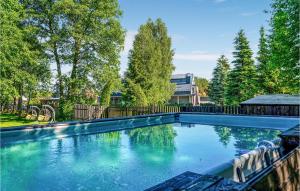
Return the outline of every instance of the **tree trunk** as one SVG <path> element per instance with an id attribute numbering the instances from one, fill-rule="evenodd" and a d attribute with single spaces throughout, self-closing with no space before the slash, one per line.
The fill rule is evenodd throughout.
<path id="1" fill-rule="evenodd" d="M 59 86 L 59 98 L 61 99 L 63 96 L 63 88 L 64 90 L 63 85 L 62 75 L 61 68 L 61 64 L 58 53 L 57 48 L 56 42 L 54 42 L 53 46 L 54 50 L 54 54 L 57 67 L 57 74 Z"/>
<path id="2" fill-rule="evenodd" d="M 76 84 L 75 79 L 79 78 L 78 77 L 78 67 L 79 63 L 80 49 L 80 42 L 77 38 L 76 40 L 75 38 L 74 49 L 73 66 L 71 74 L 71 82 L 69 91 L 69 95 L 73 95 L 74 97 L 73 93 L 74 95 L 76 88 Z"/>
<path id="3" fill-rule="evenodd" d="M 19 96 L 20 94 L 18 101 L 18 108 L 17 106 L 18 110 L 18 115 L 20 118 L 22 113 L 22 109 L 23 99 L 22 101 L 23 94 L 23 90 L 21 86 L 19 89 Z"/>
<path id="4" fill-rule="evenodd" d="M 80 41 L 76 39 L 75 40 L 74 47 L 74 51 L 73 66 L 71 74 L 71 79 L 76 79 L 77 77 L 77 71 L 79 62 L 80 48 Z"/>
<path id="5" fill-rule="evenodd" d="M 31 98 L 32 97 L 32 93 L 30 90 L 27 102 L 26 112 L 28 113 L 29 111 Z"/>
<path id="6" fill-rule="evenodd" d="M 15 113 L 15 109 L 17 106 L 17 97 L 14 97 L 13 106 L 11 113 Z"/>

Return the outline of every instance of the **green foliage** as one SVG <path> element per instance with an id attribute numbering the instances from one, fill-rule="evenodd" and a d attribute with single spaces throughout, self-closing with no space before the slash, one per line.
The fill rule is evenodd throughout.
<path id="1" fill-rule="evenodd" d="M 7 105 L 13 101 L 13 98 L 17 96 L 18 94 L 16 88 L 14 88 L 13 83 L 14 82 L 8 79 L 2 79 L 1 77 L 0 82 L 0 105 Z"/>
<path id="2" fill-rule="evenodd" d="M 171 97 L 175 89 L 175 85 L 170 82 L 172 72 L 174 69 L 174 65 L 172 64 L 172 60 L 174 52 L 171 48 L 171 39 L 167 33 L 167 29 L 165 25 L 160 18 L 155 21 L 148 20 L 146 24 L 140 26 L 138 34 L 135 37 L 132 50 L 130 50 L 129 57 L 129 61 L 128 70 L 126 74 L 126 79 L 130 79 L 134 85 L 131 87 L 141 88 L 141 90 L 145 96 L 148 104 L 162 104 L 167 102 Z M 126 93 L 128 97 L 135 97 L 131 95 L 135 92 L 127 88 L 127 92 Z"/>
<path id="3" fill-rule="evenodd" d="M 73 101 L 65 99 L 61 100 L 60 99 L 59 110 L 59 117 L 58 115 L 59 120 L 61 120 L 72 119 L 74 111 L 74 105 Z"/>
<path id="4" fill-rule="evenodd" d="M 109 81 L 104 87 L 101 93 L 100 102 L 101 105 L 104 106 L 109 106 L 110 102 L 110 98 L 112 93 L 112 81 Z"/>
<path id="5" fill-rule="evenodd" d="M 8 104 L 13 99 L 19 98 L 19 108 L 19 110 L 22 104 L 22 99 L 20 99 L 23 96 L 29 97 L 39 86 L 39 84 L 48 83 L 51 75 L 50 72 L 49 64 L 44 61 L 44 55 L 40 48 L 37 44 L 37 40 L 34 36 L 36 29 L 33 27 L 25 24 L 24 20 L 28 19 L 28 15 L 25 10 L 24 6 L 16 0 L 9 0 L 7 1 L 0 1 L 0 15 L 1 19 L 0 34 L 1 41 L 0 48 L 0 61 L 1 65 L 0 69 L 1 83 L 1 104 Z"/>
<path id="6" fill-rule="evenodd" d="M 219 137 L 220 142 L 226 147 L 230 142 L 233 137 L 234 139 L 234 145 L 237 151 L 236 155 L 239 156 L 247 151 L 255 149 L 258 143 L 264 140 L 273 140 L 277 138 L 280 131 L 276 130 L 262 129 L 257 129 L 255 130 L 251 128 L 232 127 L 216 126 L 213 128 Z"/>
<path id="7" fill-rule="evenodd" d="M 213 72 L 213 77 L 209 84 L 209 89 L 208 94 L 210 98 L 215 104 L 220 105 L 224 105 L 225 95 L 225 90 L 227 77 L 230 66 L 229 65 L 228 60 L 224 55 L 220 55 L 222 56 L 217 60 L 217 65 Z"/>
<path id="8" fill-rule="evenodd" d="M 219 140 L 226 148 L 228 144 L 229 144 L 231 136 L 231 128 L 227 127 L 219 126 L 214 126 L 214 129 L 217 134 L 219 136 Z"/>
<path id="9" fill-rule="evenodd" d="M 201 96 L 207 96 L 208 94 L 208 85 L 209 83 L 207 79 L 199 77 L 195 77 L 195 84 L 197 85 L 200 97 Z"/>
<path id="10" fill-rule="evenodd" d="M 225 104 L 237 105 L 246 100 L 255 96 L 257 89 L 256 85 L 257 79 L 256 68 L 254 64 L 254 60 L 252 58 L 253 53 L 249 46 L 249 43 L 247 39 L 243 30 L 240 30 L 234 42 L 235 46 L 235 50 L 233 53 L 234 60 L 231 62 L 234 64 L 234 68 L 229 72 L 227 80 L 227 85 L 225 91 Z"/>
<path id="11" fill-rule="evenodd" d="M 278 85 L 277 81 L 278 75 L 277 71 L 272 71 L 272 68 L 270 64 L 269 59 L 270 57 L 268 44 L 266 34 L 265 35 L 265 30 L 262 26 L 260 29 L 260 36 L 258 48 L 259 48 L 257 55 L 257 59 L 258 65 L 257 64 L 258 86 L 258 92 L 262 94 L 266 94 L 277 93 L 277 89 Z"/>
<path id="12" fill-rule="evenodd" d="M 270 22 L 271 28 L 271 33 L 269 37 L 270 52 L 269 65 L 269 72 L 272 72 L 273 76 L 272 86 L 272 91 L 278 93 L 289 93 L 291 94 L 300 92 L 300 83 L 299 48 L 300 44 L 299 37 L 299 1 L 295 0 L 274 0 L 272 4 L 271 18 Z"/>
<path id="13" fill-rule="evenodd" d="M 130 130 L 127 132 L 129 137 L 130 145 L 139 157 L 141 155 L 141 159 L 148 163 L 152 163 L 163 166 L 168 165 L 173 160 L 176 147 L 175 142 L 175 138 L 177 134 L 172 125 L 168 124 L 164 125 L 155 126 L 147 128 L 139 128 Z"/>
<path id="14" fill-rule="evenodd" d="M 145 145 L 156 150 L 156 151 L 171 150 L 175 150 L 175 144 L 174 140 L 176 136 L 177 135 L 175 130 L 173 129 L 172 125 L 159 125 L 161 126 L 157 126 L 146 128 L 142 128 L 134 129 L 129 131 L 130 142 L 133 146 L 138 145 Z"/>
<path id="15" fill-rule="evenodd" d="M 128 106 L 130 106 L 143 107 L 148 105 L 147 98 L 140 85 L 135 83 L 129 79 L 126 79 L 124 86 L 124 92 L 126 92 L 127 93 L 123 94 L 123 100 L 125 101 L 125 105 Z"/>
<path id="16" fill-rule="evenodd" d="M 119 76 L 119 54 L 123 47 L 124 39 L 124 31 L 121 26 L 120 21 L 121 12 L 117 0 L 106 0 L 100 1 L 96 0 L 80 1 L 65 0 L 57 1 L 39 0 L 35 1 L 31 0 L 27 0 L 23 2 L 27 8 L 30 18 L 26 20 L 28 26 L 32 26 L 37 27 L 36 38 L 40 39 L 40 46 L 44 47 L 47 55 L 47 63 L 55 62 L 57 71 L 57 79 L 62 112 L 67 109 L 63 109 L 65 101 L 76 103 L 84 103 L 88 104 L 95 101 L 94 96 L 86 97 L 86 95 L 95 94 L 100 92 L 108 81 L 113 79 L 112 83 L 117 83 Z M 65 65 L 70 65 L 72 69 L 69 75 L 62 75 L 61 68 Z"/>

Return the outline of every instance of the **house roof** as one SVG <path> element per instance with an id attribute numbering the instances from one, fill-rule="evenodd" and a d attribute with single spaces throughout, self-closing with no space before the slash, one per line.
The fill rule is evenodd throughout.
<path id="1" fill-rule="evenodd" d="M 116 97 L 121 97 L 122 96 L 122 92 L 118 91 L 116 92 L 112 92 L 111 96 Z"/>
<path id="2" fill-rule="evenodd" d="M 188 73 L 184 74 L 173 74 L 171 77 L 171 79 L 179 79 L 186 78 L 188 76 L 192 76 L 192 74 L 191 73 Z"/>
<path id="3" fill-rule="evenodd" d="M 300 95 L 295 95 L 279 94 L 276 94 L 272 95 L 262 95 L 254 97 L 241 103 L 242 105 L 246 105 L 250 104 L 257 105 L 300 105 Z"/>

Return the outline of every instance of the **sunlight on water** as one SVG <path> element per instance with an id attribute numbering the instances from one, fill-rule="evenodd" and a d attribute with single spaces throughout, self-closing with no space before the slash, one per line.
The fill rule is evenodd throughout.
<path id="1" fill-rule="evenodd" d="M 116 132 L 80 136 L 14 145 L 1 148 L 1 190 L 13 191 L 26 190 L 34 191 L 45 190 L 107 190 L 111 191 L 118 190 L 142 190 L 188 170 L 200 173 L 212 167 L 227 161 L 236 156 L 255 148 L 258 141 L 265 140 L 271 140 L 276 138 L 279 132 L 274 130 L 234 127 L 213 126 L 196 124 L 181 124 L 177 123 Z"/>

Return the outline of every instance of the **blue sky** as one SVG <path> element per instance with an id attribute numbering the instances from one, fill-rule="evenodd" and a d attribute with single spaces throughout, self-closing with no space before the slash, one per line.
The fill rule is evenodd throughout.
<path id="1" fill-rule="evenodd" d="M 172 45 L 175 51 L 175 54 L 173 62 L 176 68 L 175 73 L 193 73 L 197 76 L 204 77 L 210 80 L 212 71 L 216 64 L 216 60 L 221 54 L 225 54 L 231 61 L 232 57 L 231 53 L 233 50 L 233 40 L 236 34 L 240 29 L 244 29 L 250 42 L 250 45 L 255 54 L 257 51 L 257 45 L 259 37 L 259 29 L 262 25 L 268 28 L 268 23 L 269 15 L 264 13 L 263 10 L 269 10 L 270 6 L 271 0 L 119 0 L 121 9 L 123 13 L 121 20 L 122 25 L 127 30 L 124 50 L 121 55 L 121 74 L 127 69 L 127 60 L 128 52 L 132 47 L 132 43 L 140 25 L 145 23 L 148 18 L 155 19 L 160 17 L 167 25 L 169 34 L 172 38 Z"/>

